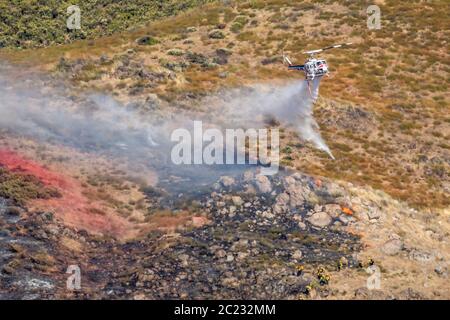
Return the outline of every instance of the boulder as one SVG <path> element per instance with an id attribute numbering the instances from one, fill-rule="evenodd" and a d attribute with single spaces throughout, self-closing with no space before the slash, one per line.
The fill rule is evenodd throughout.
<path id="1" fill-rule="evenodd" d="M 229 56 L 233 53 L 227 49 L 217 49 L 216 52 L 216 56 L 213 61 L 218 64 L 220 65 L 224 65 L 228 64 L 228 60 Z"/>
<path id="2" fill-rule="evenodd" d="M 219 181 L 222 185 L 222 186 L 226 187 L 230 187 L 234 185 L 235 183 L 235 179 L 229 176 L 222 176 Z"/>
<path id="3" fill-rule="evenodd" d="M 252 182 L 250 181 L 254 180 L 254 173 L 252 171 L 248 170 L 249 171 L 245 171 L 243 175 L 243 181 L 246 182 Z"/>
<path id="4" fill-rule="evenodd" d="M 368 217 L 372 220 L 373 219 L 379 219 L 381 216 L 381 211 L 377 208 L 372 208 L 371 206 L 367 212 Z"/>
<path id="5" fill-rule="evenodd" d="M 289 203 L 290 199 L 289 194 L 285 193 L 280 193 L 276 198 L 273 208 L 274 213 L 279 214 L 286 212 L 289 208 Z"/>
<path id="6" fill-rule="evenodd" d="M 415 260 L 423 263 L 427 263 L 433 261 L 434 259 L 433 255 L 430 253 L 425 252 L 414 249 L 412 250 L 411 250 L 409 254 L 409 258 L 412 260 Z"/>
<path id="7" fill-rule="evenodd" d="M 292 255 L 292 258 L 296 260 L 300 260 L 302 257 L 302 252 L 300 250 L 296 250 Z"/>
<path id="8" fill-rule="evenodd" d="M 332 222 L 332 218 L 325 212 L 316 212 L 310 217 L 306 220 L 314 226 L 319 228 L 323 228 L 327 226 Z"/>
<path id="9" fill-rule="evenodd" d="M 266 177 L 268 176 L 260 175 L 258 176 L 257 177 L 255 183 L 258 190 L 262 193 L 270 193 L 272 190 L 272 186 L 270 180 Z"/>
<path id="10" fill-rule="evenodd" d="M 341 211 L 341 206 L 337 204 L 330 204 L 323 206 L 322 211 L 326 212 L 328 215 L 334 218 L 338 218 L 341 214 L 342 210 Z"/>
<path id="11" fill-rule="evenodd" d="M 286 192 L 289 196 L 289 204 L 291 208 L 294 208 L 300 206 L 304 204 L 306 198 L 308 198 L 307 192 L 308 194 L 309 190 L 302 184 L 302 182 L 297 180 L 292 176 L 288 176 L 283 179 L 283 185 Z"/>
<path id="12" fill-rule="evenodd" d="M 228 254 L 222 249 L 219 250 L 215 252 L 215 256 L 218 258 L 222 258 L 226 256 Z"/>
<path id="13" fill-rule="evenodd" d="M 243 203 L 243 201 L 241 197 L 239 196 L 232 196 L 232 198 L 231 198 L 234 205 L 237 206 L 241 206 Z"/>
<path id="14" fill-rule="evenodd" d="M 390 256 L 392 256 L 396 255 L 402 250 L 404 245 L 402 241 L 399 239 L 393 239 L 388 241 L 383 245 L 382 250 L 382 252 Z"/>

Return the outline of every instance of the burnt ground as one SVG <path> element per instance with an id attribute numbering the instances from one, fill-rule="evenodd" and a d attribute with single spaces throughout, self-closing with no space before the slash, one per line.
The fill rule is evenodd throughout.
<path id="1" fill-rule="evenodd" d="M 198 225 L 169 233 L 158 231 L 150 232 L 144 237 L 122 243 L 110 238 L 92 236 L 83 231 L 76 231 L 65 226 L 49 212 L 29 212 L 24 208 L 14 206 L 6 200 L 2 200 L 0 249 L 2 254 L 0 284 L 3 299 L 81 298 L 99 298 L 116 299 L 139 298 L 160 299 L 201 298 L 294 299 L 307 296 L 310 291 L 315 288 L 327 296 L 328 270 L 336 271 L 340 268 L 360 268 L 353 255 L 361 246 L 358 238 L 342 231 L 339 227 L 346 218 L 335 217 L 323 227 L 315 227 L 306 220 L 314 209 L 311 196 L 294 210 L 274 216 L 271 212 L 277 202 L 276 198 L 288 185 L 280 178 L 269 180 L 270 188 L 261 193 L 258 187 L 265 188 L 256 182 L 256 190 L 252 190 L 252 181 L 245 182 L 242 177 L 224 177 L 212 187 L 213 193 L 192 196 L 176 194 L 163 197 L 174 197 L 174 201 L 156 201 L 163 208 L 169 205 L 174 213 L 188 208 L 205 212 L 205 220 Z M 66 268 L 72 264 L 79 265 L 82 271 L 82 289 L 75 292 L 66 289 Z M 314 180 L 305 176 L 297 176 L 306 183 L 303 196 L 313 191 L 329 202 L 333 197 L 326 190 L 314 186 Z"/>

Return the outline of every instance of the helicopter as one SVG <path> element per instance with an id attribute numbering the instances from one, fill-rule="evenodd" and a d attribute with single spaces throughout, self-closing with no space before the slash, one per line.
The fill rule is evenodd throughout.
<path id="1" fill-rule="evenodd" d="M 294 65 L 291 61 L 289 57 L 283 53 L 283 63 L 287 64 L 289 70 L 293 70 L 304 71 L 305 77 L 306 82 L 307 80 L 309 91 L 312 96 L 311 90 L 310 83 L 316 79 L 324 76 L 325 75 L 329 76 L 329 72 L 328 65 L 326 61 L 327 60 L 315 58 L 315 54 L 328 50 L 335 48 L 339 48 L 348 46 L 353 43 L 344 43 L 330 46 L 321 49 L 311 50 L 302 53 L 308 55 L 310 55 L 304 65 Z"/>

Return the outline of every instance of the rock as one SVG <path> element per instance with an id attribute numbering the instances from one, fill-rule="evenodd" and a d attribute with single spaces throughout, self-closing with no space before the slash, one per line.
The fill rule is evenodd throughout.
<path id="1" fill-rule="evenodd" d="M 382 252 L 390 256 L 396 255 L 402 250 L 404 245 L 402 241 L 398 239 L 394 239 L 387 241 L 383 246 L 382 248 Z"/>
<path id="2" fill-rule="evenodd" d="M 239 196 L 232 196 L 232 201 L 235 206 L 241 206 L 243 203 L 243 201 L 241 197 Z"/>
<path id="3" fill-rule="evenodd" d="M 404 289 L 406 290 L 401 291 L 398 298 L 401 300 L 420 300 L 425 299 L 425 296 L 421 293 L 411 288 Z"/>
<path id="4" fill-rule="evenodd" d="M 232 254 L 228 254 L 226 260 L 227 262 L 231 262 L 234 261 L 234 256 Z"/>
<path id="5" fill-rule="evenodd" d="M 252 171 L 248 170 L 249 171 L 245 171 L 243 175 L 243 181 L 246 182 L 250 182 L 254 180 L 254 173 Z"/>
<path id="6" fill-rule="evenodd" d="M 235 206 L 230 206 L 229 209 L 229 217 L 234 217 L 235 215 L 235 213 L 237 209 Z"/>
<path id="7" fill-rule="evenodd" d="M 219 78 L 224 79 L 228 77 L 229 73 L 225 71 L 223 72 L 221 72 L 218 74 Z"/>
<path id="8" fill-rule="evenodd" d="M 225 38 L 225 34 L 220 30 L 212 30 L 208 35 L 209 38 L 214 39 L 223 39 Z"/>
<path id="9" fill-rule="evenodd" d="M 292 258 L 296 260 L 300 260 L 302 257 L 302 252 L 300 250 L 296 250 L 292 255 Z"/>
<path id="10" fill-rule="evenodd" d="M 368 213 L 364 210 L 356 210 L 354 214 L 354 215 L 358 220 L 367 222 L 369 220 Z"/>
<path id="11" fill-rule="evenodd" d="M 268 211 L 264 211 L 262 214 L 262 217 L 270 220 L 274 218 L 275 216 L 274 214 Z"/>
<path id="12" fill-rule="evenodd" d="M 217 28 L 218 29 L 225 29 L 227 25 L 224 23 L 220 23 L 216 26 Z"/>
<path id="13" fill-rule="evenodd" d="M 356 289 L 354 293 L 356 299 L 360 300 L 364 299 L 377 300 L 383 300 L 387 298 L 388 298 L 384 292 L 380 290 L 369 290 L 369 289 L 365 287 L 361 287 L 361 288 Z"/>
<path id="14" fill-rule="evenodd" d="M 102 64 L 106 64 L 110 62 L 111 62 L 111 61 L 107 55 L 106 54 L 102 54 L 99 59 L 99 63 Z"/>
<path id="15" fill-rule="evenodd" d="M 190 27 L 186 28 L 186 32 L 191 33 L 198 31 L 197 30 L 197 28 L 192 26 L 193 27 Z"/>
<path id="16" fill-rule="evenodd" d="M 239 252 L 238 255 L 238 260 L 244 260 L 247 256 L 248 258 L 248 253 L 244 252 Z"/>
<path id="17" fill-rule="evenodd" d="M 216 250 L 215 255 L 216 257 L 221 258 L 225 257 L 227 255 L 225 251 L 222 249 L 221 249 L 217 251 Z"/>
<path id="18" fill-rule="evenodd" d="M 192 217 L 192 225 L 195 227 L 201 227 L 207 224 L 208 223 L 208 219 L 206 217 L 200 216 L 196 216 Z"/>
<path id="19" fill-rule="evenodd" d="M 252 185 L 248 184 L 250 185 L 246 185 L 244 191 L 245 194 L 256 195 L 257 191 L 256 193 L 256 188 Z"/>
<path id="20" fill-rule="evenodd" d="M 396 234 L 397 233 L 393 233 L 389 235 L 389 239 L 392 240 L 401 240 L 401 239 L 400 235 Z"/>
<path id="21" fill-rule="evenodd" d="M 225 205 L 227 204 L 223 201 L 217 201 L 216 204 L 217 207 L 220 208 L 227 206 Z"/>
<path id="22" fill-rule="evenodd" d="M 25 281 L 25 285 L 31 290 L 39 290 L 37 289 L 44 290 L 50 290 L 54 288 L 54 286 L 50 281 L 41 279 L 33 278 L 32 279 L 26 280 Z"/>
<path id="23" fill-rule="evenodd" d="M 220 49 L 216 49 L 216 55 L 221 56 L 227 56 L 227 57 L 232 55 L 232 51 L 228 50 L 230 49 L 222 48 L 218 48 Z"/>
<path id="24" fill-rule="evenodd" d="M 342 210 L 341 211 L 341 206 L 337 204 L 330 204 L 323 206 L 322 211 L 326 212 L 328 215 L 334 218 L 338 218 L 341 214 Z"/>
<path id="25" fill-rule="evenodd" d="M 354 221 L 353 217 L 344 215 L 340 215 L 342 216 L 339 216 L 339 221 L 346 225 L 349 224 L 349 223 Z"/>
<path id="26" fill-rule="evenodd" d="M 333 183 L 327 183 L 325 188 L 330 195 L 335 198 L 342 197 L 345 193 L 344 189 L 337 184 Z"/>
<path id="27" fill-rule="evenodd" d="M 296 180 L 293 176 L 288 176 L 283 179 L 283 185 L 287 194 L 289 195 L 289 204 L 291 208 L 294 208 L 300 206 L 304 204 L 305 200 L 308 196 L 306 195 L 309 191 L 305 188 L 301 181 Z"/>
<path id="28" fill-rule="evenodd" d="M 180 256 L 179 254 L 179 259 L 182 263 L 183 266 L 187 266 L 188 264 L 189 255 L 185 254 L 181 254 Z"/>
<path id="29" fill-rule="evenodd" d="M 245 248 L 248 247 L 249 243 L 248 239 L 240 239 L 240 240 L 234 243 L 233 245 L 237 247 Z"/>
<path id="30" fill-rule="evenodd" d="M 224 65 L 228 64 L 228 59 L 231 54 L 232 54 L 230 50 L 226 49 L 217 49 L 216 52 L 216 57 L 212 61 L 220 65 Z"/>
<path id="31" fill-rule="evenodd" d="M 229 176 L 222 176 L 219 180 L 220 183 L 225 187 L 230 187 L 234 185 L 235 183 L 235 179 Z"/>
<path id="32" fill-rule="evenodd" d="M 256 178 L 256 182 L 255 183 L 258 190 L 262 193 L 270 193 L 272 190 L 272 186 L 270 181 L 267 177 L 267 176 L 262 175 L 258 175 Z"/>
<path id="33" fill-rule="evenodd" d="M 434 270 L 436 274 L 442 277 L 447 278 L 448 276 L 448 268 L 446 266 L 442 265 L 437 265 Z"/>
<path id="34" fill-rule="evenodd" d="M 276 214 L 280 214 L 286 212 L 289 208 L 289 204 L 290 198 L 288 194 L 286 193 L 280 193 L 276 198 L 275 202 L 273 206 L 273 210 Z"/>
<path id="35" fill-rule="evenodd" d="M 379 219 L 381 217 L 381 213 L 379 209 L 371 207 L 367 212 L 368 217 L 372 220 L 373 219 Z"/>
<path id="36" fill-rule="evenodd" d="M 431 262 L 434 258 L 432 254 L 425 252 L 420 251 L 415 249 L 414 249 L 409 252 L 409 257 L 411 260 L 415 260 L 420 262 L 425 263 Z"/>
<path id="37" fill-rule="evenodd" d="M 298 222 L 298 225 L 301 230 L 306 230 L 306 224 L 303 222 Z"/>
<path id="38" fill-rule="evenodd" d="M 332 218 L 325 212 L 316 212 L 310 217 L 306 220 L 314 226 L 319 228 L 323 228 L 327 226 L 332 222 Z"/>
<path id="39" fill-rule="evenodd" d="M 2 272 L 6 274 L 10 275 L 14 274 L 15 270 L 12 266 L 8 265 L 4 265 L 2 269 Z"/>
<path id="40" fill-rule="evenodd" d="M 239 280 L 237 278 L 233 277 L 227 277 L 222 280 L 222 285 L 226 287 L 229 287 L 234 288 L 239 287 Z"/>
<path id="41" fill-rule="evenodd" d="M 295 186 L 297 182 L 295 178 L 291 176 L 287 176 L 283 178 L 283 184 L 286 190 L 287 189 L 291 189 L 289 188 Z"/>

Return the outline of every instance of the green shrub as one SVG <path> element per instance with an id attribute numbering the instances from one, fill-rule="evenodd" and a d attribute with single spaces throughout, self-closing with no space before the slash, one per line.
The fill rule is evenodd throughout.
<path id="1" fill-rule="evenodd" d="M 37 178 L 31 175 L 20 174 L 11 172 L 4 168 L 0 168 L 0 197 L 10 199 L 21 205 L 25 204 L 26 201 L 34 199 L 48 199 L 54 197 L 61 197 L 60 193 L 54 188 L 46 186 Z"/>

